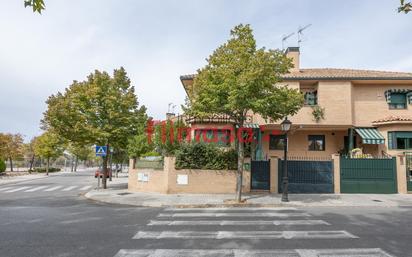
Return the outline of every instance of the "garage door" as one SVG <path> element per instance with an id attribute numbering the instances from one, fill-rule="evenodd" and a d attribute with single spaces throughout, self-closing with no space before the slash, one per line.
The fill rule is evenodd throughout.
<path id="1" fill-rule="evenodd" d="M 396 158 L 386 159 L 353 159 L 342 157 L 340 162 L 341 170 L 341 193 L 380 193 L 384 194 L 397 193 L 396 168 Z"/>

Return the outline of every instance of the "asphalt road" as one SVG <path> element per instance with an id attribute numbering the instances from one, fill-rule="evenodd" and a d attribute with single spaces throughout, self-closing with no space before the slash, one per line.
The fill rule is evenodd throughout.
<path id="1" fill-rule="evenodd" d="M 140 208 L 96 203 L 82 197 L 82 193 L 95 186 L 96 182 L 90 170 L 73 174 L 62 174 L 12 185 L 0 185 L 0 256 L 44 257 L 49 256 L 100 256 L 116 257 L 137 256 L 267 256 L 339 257 L 348 256 L 365 257 L 390 256 L 405 257 L 412 256 L 412 231 L 411 220 L 412 210 L 407 208 L 346 208 L 228 209 L 190 209 Z"/>

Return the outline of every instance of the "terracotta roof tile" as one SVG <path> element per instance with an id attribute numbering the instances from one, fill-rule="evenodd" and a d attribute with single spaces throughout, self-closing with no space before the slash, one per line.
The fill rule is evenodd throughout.
<path id="1" fill-rule="evenodd" d="M 294 71 L 284 75 L 282 79 L 289 80 L 351 80 L 349 79 L 356 80 L 412 80 L 412 73 L 404 72 L 381 71 L 369 70 L 346 69 L 324 68 L 314 68 L 312 69 L 301 69 L 298 71 Z M 182 80 L 190 80 L 194 78 L 196 74 L 181 75 L 180 78 Z"/>
<path id="2" fill-rule="evenodd" d="M 320 68 L 318 69 L 301 69 L 298 71 L 292 72 L 284 75 L 284 80 L 303 79 L 320 79 L 318 80 L 327 79 L 352 79 L 356 80 L 377 79 L 383 80 L 387 79 L 392 80 L 412 80 L 412 73 L 402 72 L 381 71 L 369 70 L 342 69 L 326 68 Z"/>
<path id="3" fill-rule="evenodd" d="M 412 122 L 412 116 L 388 116 L 388 117 L 371 122 L 374 124 L 386 123 L 395 122 Z"/>

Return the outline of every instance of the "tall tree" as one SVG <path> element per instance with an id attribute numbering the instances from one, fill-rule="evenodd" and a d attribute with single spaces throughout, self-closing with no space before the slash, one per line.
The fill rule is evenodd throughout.
<path id="1" fill-rule="evenodd" d="M 64 150 L 64 141 L 56 134 L 52 132 L 48 131 L 45 131 L 41 136 L 37 137 L 34 143 L 34 151 L 36 155 L 46 159 L 46 175 L 49 175 L 50 161 L 51 160 L 58 157 L 62 155 Z"/>
<path id="2" fill-rule="evenodd" d="M 139 107 L 134 88 L 123 67 L 119 69 L 115 70 L 112 77 L 106 72 L 96 71 L 88 76 L 87 80 L 80 82 L 75 81 L 66 89 L 64 93 L 58 93 L 49 97 L 47 101 L 48 108 L 42 121 L 43 127 L 47 128 L 51 128 L 60 136 L 71 142 L 81 145 L 106 145 L 108 150 L 111 147 L 115 149 L 126 149 L 129 136 L 138 134 L 138 129 L 146 120 L 146 108 L 143 106 Z M 108 172 L 108 158 L 106 155 L 103 159 L 103 188 L 107 188 L 106 180 Z"/>
<path id="3" fill-rule="evenodd" d="M 303 106 L 303 95 L 297 90 L 291 89 L 286 86 L 274 86 L 281 81 L 281 75 L 288 72 L 292 65 L 291 60 L 286 57 L 282 51 L 276 50 L 267 50 L 263 48 L 258 49 L 250 26 L 240 24 L 231 31 L 231 38 L 213 52 L 207 60 L 208 64 L 199 70 L 194 82 L 192 98 L 188 110 L 190 114 L 198 116 L 207 116 L 213 114 L 225 114 L 233 120 L 236 128 L 243 127 L 248 112 L 260 113 L 264 117 L 273 118 L 275 121 L 286 116 L 295 114 Z M 241 192 L 243 176 L 244 152 L 243 143 L 237 143 L 238 158 L 236 200 L 241 202 Z M 240 129 L 236 129 L 236 135 L 241 134 Z M 235 136 L 238 141 L 240 136 Z"/>
<path id="4" fill-rule="evenodd" d="M 23 155 L 23 139 L 22 135 L 18 134 L 4 134 L 0 133 L 0 156 L 2 156 L 7 160 L 9 160 L 10 166 L 11 171 L 13 171 L 13 161 L 17 158 L 21 158 Z"/>

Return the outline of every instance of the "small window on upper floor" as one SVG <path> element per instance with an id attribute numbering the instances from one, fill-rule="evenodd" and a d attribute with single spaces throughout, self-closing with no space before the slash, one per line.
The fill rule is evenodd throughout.
<path id="1" fill-rule="evenodd" d="M 392 93 L 390 96 L 389 110 L 390 109 L 406 109 L 407 107 L 407 101 L 406 94 L 402 93 Z"/>
<path id="2" fill-rule="evenodd" d="M 304 95 L 304 104 L 309 106 L 313 106 L 317 105 L 317 92 L 316 90 L 312 92 L 306 92 Z"/>
<path id="3" fill-rule="evenodd" d="M 300 85 L 300 91 L 304 96 L 304 105 L 309 106 L 314 106 L 318 104 L 318 91 L 317 89 L 318 87 L 316 82 L 315 84 L 311 83 L 309 84 L 303 83 L 301 84 Z"/>

